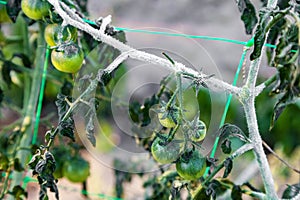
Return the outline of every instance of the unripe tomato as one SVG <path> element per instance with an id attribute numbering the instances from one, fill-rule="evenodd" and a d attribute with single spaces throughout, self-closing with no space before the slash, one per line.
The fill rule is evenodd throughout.
<path id="1" fill-rule="evenodd" d="M 170 117 L 172 116 L 168 116 L 164 117 L 164 113 L 158 113 L 158 117 L 159 121 L 161 124 L 163 126 L 167 128 L 172 128 L 176 126 L 176 124 L 172 118 Z"/>
<path id="2" fill-rule="evenodd" d="M 30 18 L 36 20 L 42 19 L 44 17 L 49 15 L 50 5 L 46 0 L 22 0 L 21 5 L 21 7 L 25 15 Z"/>
<path id="3" fill-rule="evenodd" d="M 196 142 L 200 142 L 201 141 L 205 138 L 207 130 L 206 127 L 205 123 L 203 121 L 199 120 L 197 124 L 197 125 L 194 130 L 191 131 L 191 136 L 190 136 L 192 141 Z"/>
<path id="4" fill-rule="evenodd" d="M 45 40 L 49 46 L 55 46 L 58 44 L 65 42 L 71 41 L 71 40 L 75 42 L 77 39 L 77 30 L 75 27 L 71 26 L 65 26 L 63 27 L 57 24 L 48 24 L 45 29 L 44 36 Z M 60 37 L 62 38 L 59 38 Z"/>
<path id="5" fill-rule="evenodd" d="M 63 168 L 63 174 L 66 178 L 72 182 L 82 182 L 86 181 L 86 180 L 90 174 L 90 169 L 89 164 L 87 161 L 80 157 L 75 157 L 64 163 Z"/>
<path id="6" fill-rule="evenodd" d="M 168 164 L 177 160 L 180 154 L 182 145 L 178 142 L 174 141 L 174 140 L 166 144 L 163 143 L 166 142 L 158 137 L 154 140 L 154 141 L 151 147 L 151 152 L 154 159 L 158 162 L 162 164 Z"/>
<path id="7" fill-rule="evenodd" d="M 65 46 L 60 50 L 53 50 L 51 54 L 51 61 L 53 65 L 57 70 L 68 73 L 76 73 L 81 67 L 84 59 L 84 55 L 83 52 L 80 47 L 76 44 L 72 42 L 68 43 L 70 44 L 63 45 Z"/>
<path id="8" fill-rule="evenodd" d="M 188 151 L 183 154 L 177 162 L 176 165 L 176 169 L 179 175 L 183 178 L 187 180 L 195 180 L 200 178 L 204 174 L 206 167 L 206 158 L 203 157 L 198 151 L 194 150 L 190 151 Z"/>

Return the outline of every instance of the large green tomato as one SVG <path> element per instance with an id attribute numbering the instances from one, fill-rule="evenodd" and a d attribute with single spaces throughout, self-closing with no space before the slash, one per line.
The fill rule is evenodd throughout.
<path id="1" fill-rule="evenodd" d="M 81 67 L 84 59 L 84 55 L 83 52 L 80 47 L 76 44 L 72 42 L 69 43 L 64 45 L 64 47 L 60 50 L 53 50 L 51 54 L 51 61 L 53 65 L 57 70 L 68 73 L 76 73 Z"/>
<path id="2" fill-rule="evenodd" d="M 198 151 L 194 150 L 190 151 L 188 151 L 183 154 L 177 162 L 176 165 L 176 169 L 179 175 L 183 178 L 187 180 L 195 180 L 200 178 L 204 174 L 206 167 L 206 158 L 203 157 Z"/>
<path id="3" fill-rule="evenodd" d="M 21 7 L 25 15 L 30 18 L 36 20 L 42 19 L 44 17 L 49 15 L 50 5 L 47 1 L 48 0 L 22 0 L 21 5 Z"/>
<path id="4" fill-rule="evenodd" d="M 177 160 L 180 154 L 182 146 L 179 142 L 175 141 L 174 140 L 166 144 L 164 144 L 165 142 L 161 139 L 158 137 L 157 137 L 152 144 L 151 148 L 151 152 L 154 159 L 158 162 L 162 164 L 168 164 L 173 162 Z"/>
<path id="5" fill-rule="evenodd" d="M 90 169 L 89 164 L 87 161 L 80 157 L 75 157 L 64 163 L 63 168 L 63 174 L 66 178 L 72 182 L 82 182 L 86 181 L 86 180 L 90 174 Z"/>

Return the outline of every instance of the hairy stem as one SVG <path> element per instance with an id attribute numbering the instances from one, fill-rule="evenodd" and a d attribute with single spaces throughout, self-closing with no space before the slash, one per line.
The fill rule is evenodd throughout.
<path id="1" fill-rule="evenodd" d="M 263 149 L 262 140 L 259 131 L 257 122 L 257 118 L 255 110 L 255 97 L 257 96 L 256 91 L 256 82 L 261 61 L 262 57 L 262 53 L 258 58 L 252 61 L 251 62 L 247 80 L 242 92 L 241 101 L 243 104 L 247 122 L 249 132 L 249 136 L 252 143 L 255 156 L 257 161 L 264 185 L 266 191 L 267 199 L 273 200 L 278 198 L 275 190 L 275 186 L 274 182 L 268 161 L 265 153 Z M 277 0 L 269 0 L 267 6 L 268 9 L 274 9 L 277 4 Z M 267 32 L 266 37 L 267 39 L 268 34 Z M 264 44 L 267 42 L 263 40 Z"/>

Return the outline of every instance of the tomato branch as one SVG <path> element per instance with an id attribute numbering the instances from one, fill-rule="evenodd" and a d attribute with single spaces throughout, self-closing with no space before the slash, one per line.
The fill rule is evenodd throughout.
<path id="1" fill-rule="evenodd" d="M 238 149 L 227 158 L 234 160 L 232 159 L 234 159 L 240 156 L 250 150 L 254 148 L 253 147 L 252 144 L 246 144 L 244 145 Z M 226 160 L 227 159 L 224 159 L 221 164 L 217 166 L 214 170 L 205 180 L 202 184 L 203 185 L 204 185 L 210 181 L 224 166 L 224 164 Z"/>
<path id="2" fill-rule="evenodd" d="M 83 21 L 78 15 L 65 4 L 57 0 L 48 0 L 49 3 L 52 4 L 57 12 L 62 18 L 66 24 L 69 24 L 81 30 L 86 32 L 92 36 L 96 40 L 101 41 L 121 51 L 121 53 L 126 53 L 130 58 L 157 65 L 164 67 L 176 72 L 186 73 L 194 75 L 196 77 L 206 77 L 208 76 L 202 73 L 203 72 L 198 72 L 192 69 L 187 67 L 181 63 L 177 62 L 172 63 L 167 59 L 163 58 L 141 51 L 135 49 L 102 32 L 98 29 L 94 28 L 88 24 Z M 241 90 L 240 88 L 231 85 L 221 80 L 212 77 L 205 80 L 206 84 L 210 89 L 219 90 L 224 90 L 229 93 L 236 95 L 238 95 Z"/>
<path id="3" fill-rule="evenodd" d="M 241 101 L 243 104 L 244 110 L 246 117 L 249 132 L 249 136 L 252 143 L 254 152 L 259 168 L 265 188 L 267 197 L 269 199 L 278 199 L 275 189 L 275 185 L 267 158 L 262 145 L 262 139 L 259 132 L 256 113 L 255 110 L 255 97 L 256 87 L 255 87 L 259 69 L 262 57 L 261 50 L 260 51 L 260 56 L 252 61 L 251 60 L 248 76 L 242 92 Z M 275 8 L 277 4 L 277 0 L 268 0 L 267 8 L 271 9 Z M 268 31 L 262 43 L 264 44 L 266 43 L 266 39 L 268 35 Z"/>

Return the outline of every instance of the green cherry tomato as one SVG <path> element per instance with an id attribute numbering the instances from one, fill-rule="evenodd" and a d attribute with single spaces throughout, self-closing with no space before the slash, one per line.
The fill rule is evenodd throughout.
<path id="1" fill-rule="evenodd" d="M 53 65 L 57 70 L 68 73 L 76 73 L 81 67 L 84 59 L 84 55 L 83 52 L 80 47 L 76 44 L 72 42 L 68 43 L 70 44 L 63 45 L 65 46 L 60 50 L 53 50 L 51 54 L 51 61 Z"/>
<path id="2" fill-rule="evenodd" d="M 63 168 L 63 174 L 66 178 L 72 182 L 76 182 L 77 183 L 86 181 L 86 180 L 90 174 L 90 167 L 88 162 L 82 158 L 80 157 L 75 157 L 64 163 Z"/>
<path id="3" fill-rule="evenodd" d="M 164 117 L 164 113 L 158 113 L 158 117 L 159 121 L 161 124 L 163 126 L 167 128 L 172 128 L 176 126 L 176 124 L 172 118 L 171 117 L 171 116 Z"/>
<path id="4" fill-rule="evenodd" d="M 166 144 L 163 144 L 166 142 L 158 137 L 154 140 L 154 141 L 151 147 L 151 152 L 154 159 L 158 162 L 162 164 L 168 164 L 177 160 L 180 154 L 182 145 L 178 142 L 174 141 L 172 141 Z"/>
<path id="5" fill-rule="evenodd" d="M 206 158 L 203 157 L 198 151 L 194 150 L 192 151 L 188 151 L 183 154 L 177 162 L 176 165 L 176 169 L 179 175 L 183 178 L 187 180 L 195 180 L 200 178 L 204 174 L 206 167 Z"/>
<path id="6" fill-rule="evenodd" d="M 77 29 L 74 27 L 70 26 L 66 26 L 62 27 L 61 25 L 57 24 L 48 24 L 45 29 L 44 36 L 45 40 L 50 47 L 55 46 L 61 43 L 67 42 L 72 40 L 72 41 L 76 42 L 77 38 Z"/>
<path id="7" fill-rule="evenodd" d="M 44 17 L 49 15 L 50 5 L 46 0 L 22 0 L 21 3 L 21 7 L 25 15 L 30 18 L 36 20 L 42 19 Z"/>
<path id="8" fill-rule="evenodd" d="M 191 140 L 195 142 L 199 142 L 203 140 L 205 138 L 207 130 L 206 127 L 205 123 L 203 121 L 199 120 L 197 124 L 197 125 L 193 131 L 192 129 L 191 136 Z"/>

